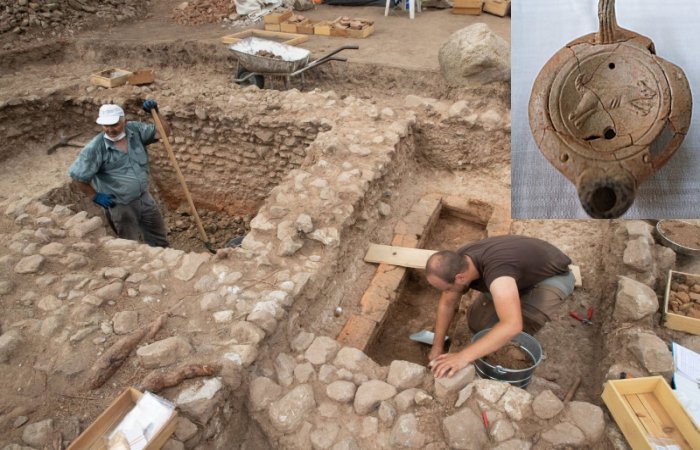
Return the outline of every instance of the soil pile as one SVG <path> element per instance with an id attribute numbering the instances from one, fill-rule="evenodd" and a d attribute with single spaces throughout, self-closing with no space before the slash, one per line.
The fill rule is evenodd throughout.
<path id="1" fill-rule="evenodd" d="M 672 241 L 685 247 L 696 249 L 700 249 L 700 226 L 681 221 L 664 221 L 660 226 L 661 230 L 666 237 Z"/>
<path id="2" fill-rule="evenodd" d="M 220 22 L 225 18 L 236 14 L 235 3 L 231 0 L 192 0 L 194 1 L 183 2 L 174 9 L 172 17 L 177 23 L 184 25 L 195 25 Z"/>
<path id="3" fill-rule="evenodd" d="M 500 366 L 504 368 L 517 370 L 526 369 L 532 366 L 534 362 L 531 356 L 519 346 L 513 344 L 509 344 L 485 357 L 484 360 L 488 363 L 494 366 Z"/>

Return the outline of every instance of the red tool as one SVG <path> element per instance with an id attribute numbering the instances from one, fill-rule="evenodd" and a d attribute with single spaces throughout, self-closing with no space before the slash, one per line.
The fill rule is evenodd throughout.
<path id="1" fill-rule="evenodd" d="M 569 314 L 572 317 L 586 325 L 592 325 L 593 323 L 591 320 L 593 313 L 593 307 L 591 306 L 588 310 L 586 319 L 585 317 L 584 319 L 578 312 L 574 311 L 570 311 Z"/>

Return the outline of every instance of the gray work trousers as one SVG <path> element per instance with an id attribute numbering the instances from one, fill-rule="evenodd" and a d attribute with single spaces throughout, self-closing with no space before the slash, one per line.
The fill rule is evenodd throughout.
<path id="1" fill-rule="evenodd" d="M 542 281 L 530 289 L 520 293 L 520 299 L 524 331 L 533 334 L 537 331 L 558 312 L 565 298 L 572 294 L 574 289 L 575 277 L 571 271 L 564 274 L 553 276 Z M 492 297 L 487 293 L 482 293 L 475 300 L 468 311 L 468 324 L 470 329 L 475 332 L 491 327 L 497 323 L 498 319 Z"/>
<path id="2" fill-rule="evenodd" d="M 127 204 L 116 204 L 105 210 L 108 221 L 116 233 L 120 238 L 138 241 L 141 237 L 148 245 L 156 247 L 168 247 L 167 232 L 164 220 L 155 202 L 150 193 L 146 191 L 138 198 Z"/>

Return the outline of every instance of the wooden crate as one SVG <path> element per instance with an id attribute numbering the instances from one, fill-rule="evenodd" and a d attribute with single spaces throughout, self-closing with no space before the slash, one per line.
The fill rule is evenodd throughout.
<path id="1" fill-rule="evenodd" d="M 372 24 L 360 30 L 348 29 L 347 32 L 347 36 L 353 38 L 366 38 L 374 33 L 375 29 L 373 24 Z"/>
<path id="2" fill-rule="evenodd" d="M 251 36 L 274 40 L 289 45 L 296 45 L 307 41 L 310 38 L 306 35 L 279 32 L 256 29 L 250 29 L 237 33 L 224 36 L 221 39 L 224 44 L 233 44 Z"/>
<path id="3" fill-rule="evenodd" d="M 280 24 L 286 20 L 293 15 L 293 11 L 289 10 L 290 11 L 274 12 L 269 13 L 264 16 L 264 24 Z"/>
<path id="4" fill-rule="evenodd" d="M 674 275 L 678 274 L 695 280 L 700 284 L 700 274 L 694 274 L 681 272 L 670 270 L 668 277 L 667 284 L 665 289 L 664 304 L 662 315 L 662 324 L 668 328 L 693 334 L 700 335 L 700 319 L 697 319 L 674 313 L 669 310 L 669 294 Z"/>
<path id="5" fill-rule="evenodd" d="M 481 15 L 482 10 L 481 6 L 477 8 L 453 8 L 452 10 L 452 14 L 463 15 L 471 15 L 476 16 Z"/>
<path id="6" fill-rule="evenodd" d="M 131 85 L 146 85 L 155 82 L 155 72 L 151 69 L 141 69 L 136 71 L 128 77 L 127 82 Z"/>
<path id="7" fill-rule="evenodd" d="M 683 450 L 700 449 L 700 431 L 695 425 L 685 409 L 681 405 L 663 377 L 659 376 L 618 380 L 611 380 L 605 383 L 602 398 L 633 450 L 645 449 L 653 450 L 649 438 L 665 438 L 672 439 Z"/>
<path id="8" fill-rule="evenodd" d="M 91 75 L 90 80 L 91 84 L 108 88 L 111 88 L 123 85 L 127 83 L 128 79 L 132 74 L 132 72 L 116 68 L 110 68 Z"/>
<path id="9" fill-rule="evenodd" d="M 101 438 L 112 431 L 135 405 L 143 394 L 137 390 L 132 388 L 128 388 L 123 391 L 107 409 L 76 439 L 71 444 L 67 450 L 106 450 L 106 446 Z M 144 450 L 159 450 L 175 431 L 177 411 L 173 410 L 172 414 L 166 423 L 147 445 Z"/>
<path id="10" fill-rule="evenodd" d="M 347 29 L 343 29 L 337 28 L 333 25 L 341 20 L 339 18 L 335 20 L 330 24 L 330 35 L 332 36 L 343 37 L 347 37 L 349 34 Z"/>
<path id="11" fill-rule="evenodd" d="M 297 26 L 297 34 L 311 35 L 315 34 L 315 29 L 314 31 L 315 25 L 320 21 L 308 20 Z"/>
<path id="12" fill-rule="evenodd" d="M 331 34 L 331 21 L 320 21 L 314 25 L 314 34 L 317 35 L 330 36 Z"/>
<path id="13" fill-rule="evenodd" d="M 280 31 L 290 33 L 298 33 L 298 30 L 301 25 L 305 25 L 309 23 L 308 19 L 304 20 L 304 21 L 297 23 L 284 22 L 280 24 Z M 307 34 L 309 33 L 304 33 Z"/>
<path id="14" fill-rule="evenodd" d="M 453 8 L 460 9 L 478 8 L 481 9 L 484 4 L 484 0 L 453 0 Z"/>
<path id="15" fill-rule="evenodd" d="M 279 32 L 281 31 L 281 25 L 279 24 L 266 24 L 268 23 L 264 24 L 264 30 L 268 31 Z"/>
<path id="16" fill-rule="evenodd" d="M 483 7 L 483 11 L 496 16 L 503 17 L 510 14 L 511 0 L 486 0 Z"/>

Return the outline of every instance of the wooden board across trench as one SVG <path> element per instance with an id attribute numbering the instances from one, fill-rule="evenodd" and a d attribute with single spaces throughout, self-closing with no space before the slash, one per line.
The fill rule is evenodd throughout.
<path id="1" fill-rule="evenodd" d="M 377 244 L 371 243 L 364 259 L 365 262 L 376 263 L 382 263 L 411 268 L 420 269 L 424 269 L 428 258 L 438 251 L 434 250 L 412 248 Z M 575 277 L 575 287 L 582 287 L 582 282 L 580 268 L 574 264 L 569 266 Z"/>

